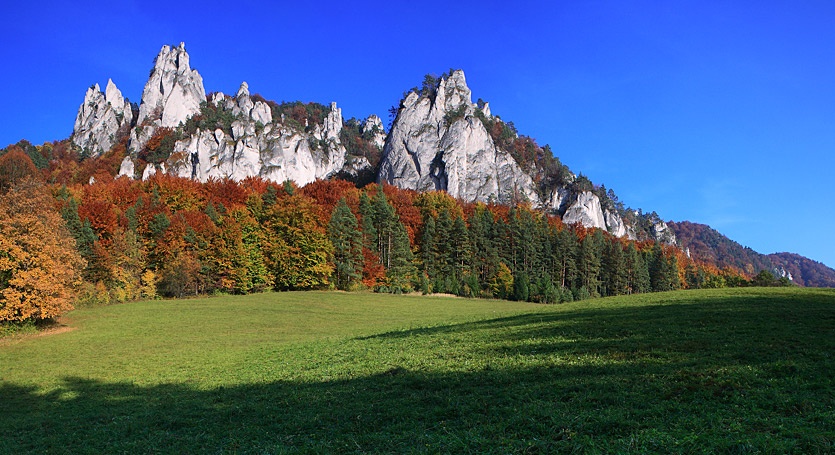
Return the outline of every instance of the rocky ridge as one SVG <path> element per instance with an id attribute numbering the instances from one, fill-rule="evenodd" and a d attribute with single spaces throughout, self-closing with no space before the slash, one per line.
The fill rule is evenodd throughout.
<path id="1" fill-rule="evenodd" d="M 118 175 L 143 179 L 160 172 L 204 181 L 215 178 L 240 180 L 255 176 L 278 182 L 291 180 L 300 185 L 338 175 L 350 178 L 375 172 L 377 181 L 420 191 L 443 190 L 462 200 L 507 203 L 529 201 L 533 206 L 561 215 L 564 222 L 604 229 L 618 237 L 636 238 L 645 235 L 675 244 L 675 236 L 659 218 L 652 229 L 640 229 L 623 218 L 622 211 L 603 203 L 597 192 L 575 186 L 573 173 L 559 184 L 543 189 L 541 170 L 522 166 L 511 152 L 498 145 L 485 125 L 502 120 L 493 116 L 487 103 L 474 104 L 463 70 L 452 71 L 427 91 L 411 91 L 401 102 L 390 132 L 386 134 L 379 116 L 372 115 L 362 123 L 360 132 L 366 140 L 383 151 L 378 171 L 365 156 L 353 155 L 343 143 L 344 118 L 335 102 L 324 108 L 322 117 L 286 118 L 278 105 L 253 98 L 245 81 L 234 96 L 214 92 L 207 99 L 201 75 L 192 67 L 183 43 L 176 47 L 162 46 L 144 89 L 137 117 L 133 118 L 129 105 L 110 81 L 104 96 L 95 85 L 88 92 L 77 119 L 72 141 L 80 147 L 106 151 L 117 139 L 119 129 L 130 125 L 129 156 L 124 158 Z M 173 145 L 165 150 L 151 138 L 166 133 Z M 154 159 L 148 158 L 148 147 L 156 147 Z"/>
<path id="2" fill-rule="evenodd" d="M 617 210 L 603 210 L 599 196 L 588 190 L 578 190 L 571 186 L 572 176 L 566 184 L 555 186 L 544 194 L 528 170 L 523 169 L 510 152 L 501 148 L 489 133 L 482 118 L 494 120 L 488 104 L 473 104 L 463 71 L 457 70 L 439 80 L 434 90 L 412 90 L 402 100 L 385 145 L 378 181 L 418 191 L 443 190 L 460 199 L 467 201 L 510 203 L 526 200 L 534 206 L 560 214 L 565 223 L 604 229 L 618 237 L 637 238 L 636 229 L 626 224 Z M 675 239 L 662 223 L 657 229 L 667 243 L 675 243 Z"/>

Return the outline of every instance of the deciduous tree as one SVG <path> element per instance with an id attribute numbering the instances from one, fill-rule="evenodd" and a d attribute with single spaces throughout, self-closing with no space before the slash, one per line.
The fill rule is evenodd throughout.
<path id="1" fill-rule="evenodd" d="M 50 319 L 59 316 L 72 308 L 71 301 L 74 295 L 74 289 L 80 280 L 79 272 L 83 267 L 83 260 L 74 248 L 75 242 L 65 226 L 63 220 L 54 207 L 54 200 L 44 188 L 32 180 L 26 180 L 11 188 L 0 200 L 0 321 L 18 321 Z"/>

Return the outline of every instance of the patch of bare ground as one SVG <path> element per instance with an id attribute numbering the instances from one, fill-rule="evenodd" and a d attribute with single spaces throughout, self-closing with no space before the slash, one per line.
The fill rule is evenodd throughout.
<path id="1" fill-rule="evenodd" d="M 16 343 L 27 339 L 36 338 L 70 332 L 77 328 L 69 325 L 67 320 L 59 320 L 38 325 L 36 330 L 22 333 L 15 333 L 0 337 L 0 346 Z"/>

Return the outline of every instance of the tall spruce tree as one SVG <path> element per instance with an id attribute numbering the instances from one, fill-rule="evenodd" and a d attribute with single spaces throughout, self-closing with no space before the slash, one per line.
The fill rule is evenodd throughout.
<path id="1" fill-rule="evenodd" d="M 627 273 L 625 256 L 620 242 L 616 238 L 606 242 L 603 259 L 603 286 L 606 295 L 610 296 L 626 294 L 627 290 Z"/>
<path id="2" fill-rule="evenodd" d="M 479 284 L 482 289 L 487 288 L 491 280 L 498 272 L 500 262 L 498 252 L 494 244 L 494 222 L 492 213 L 483 205 L 477 205 L 470 219 L 470 225 L 469 232 L 472 251 L 472 271 L 476 274 Z"/>
<path id="3" fill-rule="evenodd" d="M 595 232 L 585 236 L 581 242 L 578 251 L 577 263 L 578 269 L 578 276 L 577 289 L 581 295 L 586 296 L 596 297 L 600 295 L 600 286 L 601 282 L 600 277 L 602 254 L 603 240 L 603 236 L 600 230 L 595 230 Z"/>
<path id="4" fill-rule="evenodd" d="M 392 241 L 390 250 L 388 256 L 390 265 L 387 269 L 386 274 L 389 292 L 396 293 L 404 293 L 413 291 L 413 286 L 416 276 L 416 269 L 413 263 L 414 258 L 410 246 L 409 238 L 404 225 L 399 219 L 395 219 L 393 223 Z"/>
<path id="5" fill-rule="evenodd" d="M 437 274 L 437 267 L 435 249 L 436 225 L 434 218 L 428 214 L 425 218 L 422 232 L 419 256 L 421 261 L 422 269 L 429 283 L 433 282 Z"/>
<path id="6" fill-rule="evenodd" d="M 372 251 L 379 253 L 377 249 L 377 232 L 375 226 L 375 212 L 373 204 L 365 191 L 360 192 L 359 206 L 359 210 L 362 220 L 362 237 L 363 247 L 367 248 Z"/>
<path id="7" fill-rule="evenodd" d="M 333 253 L 335 281 L 337 289 L 348 290 L 354 287 L 361 277 L 363 256 L 362 251 L 361 238 L 357 236 L 358 223 L 356 217 L 351 211 L 343 197 L 333 210 L 328 227 L 328 234 L 334 248 Z"/>

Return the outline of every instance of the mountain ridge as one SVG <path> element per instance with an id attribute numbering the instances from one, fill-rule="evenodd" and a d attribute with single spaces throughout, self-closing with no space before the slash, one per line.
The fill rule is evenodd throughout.
<path id="1" fill-rule="evenodd" d="M 777 278 L 786 277 L 799 286 L 820 287 L 835 287 L 835 270 L 819 262 L 795 253 L 778 253 L 764 254 L 739 244 L 708 225 L 685 221 L 667 221 L 668 226 L 675 231 L 679 246 L 689 253 L 694 259 L 713 263 L 720 267 L 732 266 L 752 276 L 761 270 L 770 270 Z"/>

